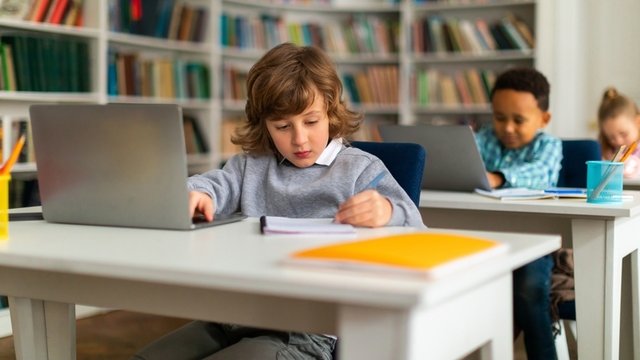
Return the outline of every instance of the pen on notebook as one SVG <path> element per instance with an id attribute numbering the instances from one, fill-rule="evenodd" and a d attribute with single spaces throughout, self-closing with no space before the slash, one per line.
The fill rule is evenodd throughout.
<path id="1" fill-rule="evenodd" d="M 380 172 L 375 178 L 370 181 L 365 188 L 366 189 L 374 189 L 376 188 L 378 184 L 385 175 L 387 173 L 384 171 Z"/>

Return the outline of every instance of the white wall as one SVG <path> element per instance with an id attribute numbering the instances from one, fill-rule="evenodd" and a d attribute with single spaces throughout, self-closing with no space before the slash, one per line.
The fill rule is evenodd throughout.
<path id="1" fill-rule="evenodd" d="M 640 44 L 640 23 L 637 18 L 640 13 L 640 0 L 590 0 L 590 16 L 593 26 L 591 30 L 592 42 L 594 50 L 591 54 L 592 69 L 589 74 L 590 83 L 586 105 L 592 108 L 591 119 L 595 127 L 597 107 L 600 101 L 604 88 L 610 85 L 614 86 L 637 102 L 640 102 L 640 48 L 637 44 Z"/>
<path id="2" fill-rule="evenodd" d="M 539 0 L 537 22 L 539 53 L 537 67 L 548 76 L 551 83 L 551 108 L 553 119 L 548 129 L 552 133 L 563 138 L 595 137 L 597 132 L 596 113 L 601 96 L 605 87 L 613 85 L 640 103 L 640 56 L 639 40 L 640 32 L 640 22 L 637 17 L 640 12 L 640 0 Z"/>

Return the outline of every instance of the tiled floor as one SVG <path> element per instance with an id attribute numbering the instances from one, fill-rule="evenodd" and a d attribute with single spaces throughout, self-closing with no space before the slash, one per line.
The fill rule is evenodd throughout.
<path id="1" fill-rule="evenodd" d="M 114 311 L 109 313 L 79 320 L 77 324 L 77 360 L 127 360 L 135 351 L 156 338 L 184 324 L 188 320 L 155 316 L 125 311 Z M 11 336 L 0 339 L 0 360 L 15 360 L 15 355 Z M 521 336 L 514 345 L 514 360 L 526 360 Z M 575 350 L 575 344 L 570 344 L 570 349 Z"/>

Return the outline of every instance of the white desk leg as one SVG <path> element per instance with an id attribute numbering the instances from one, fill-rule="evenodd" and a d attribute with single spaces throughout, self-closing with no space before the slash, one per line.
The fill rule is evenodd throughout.
<path id="1" fill-rule="evenodd" d="M 75 305 L 65 303 L 45 301 L 44 306 L 45 310 L 47 345 L 48 352 L 50 360 L 59 359 L 63 359 L 76 360 L 76 342 Z"/>
<path id="2" fill-rule="evenodd" d="M 18 360 L 63 359 L 75 360 L 75 305 L 22 298 L 10 297 L 9 300 L 16 355 Z"/>
<path id="3" fill-rule="evenodd" d="M 639 280 L 640 282 L 640 270 L 638 262 L 638 249 L 630 254 L 631 266 L 631 280 L 632 302 L 632 306 L 633 346 L 634 359 L 640 359 L 640 289 Z"/>
<path id="4" fill-rule="evenodd" d="M 9 297 L 9 302 L 16 357 L 19 360 L 27 360 L 32 359 L 36 360 L 48 358 L 47 352 L 45 323 L 44 312 L 44 302 L 39 300 L 34 300 L 26 298 L 21 298 Z"/>
<path id="5" fill-rule="evenodd" d="M 480 348 L 481 359 L 505 360 L 513 358 L 512 295 L 512 282 L 511 271 L 498 277 L 436 305 L 412 308 L 404 310 L 361 307 L 345 305 L 340 307 L 338 325 L 340 359 L 357 360 L 444 360 L 459 359 Z"/>
<path id="6" fill-rule="evenodd" d="M 375 360 L 408 359 L 409 354 L 408 317 L 400 310 L 394 310 L 366 308 L 345 305 L 340 308 L 339 321 L 339 358 L 357 360 L 362 359 Z"/>
<path id="7" fill-rule="evenodd" d="M 622 263 L 620 257 L 615 248 L 614 221 L 575 219 L 572 222 L 572 228 L 575 270 L 575 279 L 578 334 L 580 338 L 578 342 L 578 356 L 581 360 L 586 359 L 617 359 L 619 354 L 619 337 Z"/>

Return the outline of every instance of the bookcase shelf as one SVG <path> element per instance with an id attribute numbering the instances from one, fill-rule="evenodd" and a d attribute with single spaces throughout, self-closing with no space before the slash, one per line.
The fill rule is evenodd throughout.
<path id="1" fill-rule="evenodd" d="M 205 15 L 203 25 L 195 29 L 196 24 L 185 23 L 186 33 L 193 34 L 199 31 L 197 40 L 195 36 L 179 39 L 170 39 L 116 31 L 112 26 L 116 23 L 122 27 L 117 30 L 128 31 L 122 21 L 118 0 L 82 0 L 81 16 L 83 20 L 80 26 L 59 25 L 50 23 L 24 20 L 29 15 L 0 17 L 0 28 L 5 30 L 2 35 L 16 34 L 30 38 L 43 38 L 64 41 L 71 40 L 86 43 L 87 54 L 80 60 L 88 64 L 87 82 L 90 91 L 67 92 L 7 90 L 0 80 L 0 100 L 3 104 L 2 122 L 21 121 L 28 118 L 28 109 L 31 104 L 38 103 L 171 103 L 181 105 L 184 113 L 196 119 L 210 150 L 205 154 L 189 154 L 188 159 L 193 162 L 194 167 L 201 168 L 205 165 L 212 167 L 217 163 L 215 156 L 219 153 L 215 125 L 217 117 L 213 88 L 213 71 L 218 49 L 211 40 L 216 21 L 215 1 L 183 0 L 172 2 L 172 6 L 161 10 L 160 6 L 171 2 L 144 2 L 145 6 L 158 7 L 153 9 L 146 8 L 147 17 L 138 20 L 148 25 L 150 20 L 159 21 L 153 16 L 160 15 L 163 10 L 165 15 L 175 15 L 176 21 L 183 22 L 182 11 L 188 7 Z M 205 76 L 198 86 L 199 93 L 190 92 L 186 95 L 176 93 L 174 97 L 161 96 L 155 93 L 151 96 L 136 96 L 110 92 L 110 57 L 112 52 L 125 52 L 174 61 L 171 66 L 193 66 L 186 71 L 192 71 L 196 61 L 202 69 L 194 76 Z M 16 164 L 13 173 L 26 172 L 35 173 L 35 164 Z M 0 51 L 0 71 L 4 57 Z M 5 134 L 4 141 L 11 141 L 12 137 Z M 56 54 L 43 52 L 45 56 L 56 56 Z M 10 148 L 11 144 L 3 145 L 3 149 Z M 24 1 L 25 7 L 31 2 Z M 35 57 L 33 53 L 29 53 L 29 57 Z M 7 155 L 5 150 L 3 160 Z"/>
<path id="2" fill-rule="evenodd" d="M 534 50 L 503 50 L 501 51 L 491 51 L 480 53 L 452 53 L 430 54 L 426 55 L 422 54 L 413 54 L 411 58 L 414 64 L 419 64 L 455 63 L 465 62 L 463 63 L 491 62 L 494 63 L 500 62 L 521 61 L 533 61 L 535 57 Z"/>
<path id="3" fill-rule="evenodd" d="M 140 49 L 156 49 L 164 51 L 175 51 L 179 52 L 200 54 L 209 56 L 212 51 L 212 46 L 206 44 L 182 41 L 154 38 L 147 36 L 129 34 L 114 32 L 109 32 L 108 39 L 112 44 L 129 45 Z"/>
<path id="4" fill-rule="evenodd" d="M 385 0 L 383 1 L 373 2 L 373 7 L 371 2 L 365 2 L 352 1 L 341 4 L 335 2 L 331 3 L 315 4 L 312 1 L 307 4 L 296 4 L 273 1 L 262 1 L 262 2 L 246 0 L 225 0 L 224 3 L 231 6 L 239 6 L 258 9 L 268 9 L 277 12 L 281 12 L 324 13 L 328 14 L 335 13 L 359 13 L 363 12 L 372 13 L 399 13 L 400 5 Z"/>
<path id="5" fill-rule="evenodd" d="M 479 19 L 490 27 L 507 26 L 502 24 L 516 19 L 535 37 L 538 0 L 480 0 L 456 1 L 380 0 L 358 1 L 354 0 L 308 1 L 303 4 L 283 1 L 255 2 L 244 0 L 225 0 L 218 9 L 224 18 L 222 22 L 220 63 L 224 69 L 237 67 L 237 73 L 231 78 L 234 84 L 223 83 L 221 97 L 223 101 L 221 120 L 223 124 L 241 118 L 244 105 L 242 99 L 227 99 L 230 93 L 236 93 L 247 70 L 267 49 L 253 46 L 251 34 L 257 31 L 245 24 L 263 21 L 263 36 L 267 38 L 269 30 L 279 26 L 290 31 L 307 31 L 322 38 L 321 44 L 327 45 L 327 37 L 335 34 L 336 25 L 343 28 L 343 36 L 362 36 L 359 43 L 378 39 L 367 32 L 380 20 L 386 24 L 396 22 L 398 27 L 393 30 L 391 52 L 362 50 L 358 51 L 338 52 L 325 48 L 336 64 L 345 88 L 345 97 L 352 107 L 365 115 L 364 131 L 359 134 L 366 140 L 376 139 L 375 124 L 386 123 L 415 124 L 449 119 L 453 123 L 464 122 L 472 125 L 488 121 L 491 115 L 488 93 L 491 84 L 474 84 L 473 92 L 466 77 L 480 77 L 482 82 L 491 81 L 500 71 L 513 66 L 535 66 L 537 54 L 535 44 L 524 43 L 524 35 L 519 44 L 513 42 L 500 44 L 494 39 L 496 48 L 468 49 L 459 48 L 454 51 L 425 52 L 414 49 L 414 22 L 435 17 L 445 20 L 450 19 L 454 25 L 460 20 L 474 23 Z M 418 76 L 422 72 L 430 74 L 436 73 L 441 78 L 451 77 L 452 90 L 457 93 L 455 104 L 443 103 L 438 93 L 429 97 L 429 103 L 421 103 L 417 96 Z M 363 101 L 362 77 L 370 80 L 368 92 L 389 87 L 373 80 L 371 67 L 387 73 L 383 77 L 396 77 L 396 85 L 390 102 Z M 230 21 L 245 31 L 232 36 L 245 36 L 250 41 L 244 45 L 227 43 L 230 29 L 225 30 L 225 21 Z M 285 40 L 308 46 L 311 36 L 296 38 L 286 34 L 276 33 Z M 462 90 L 468 94 L 462 99 Z M 481 97 L 477 91 L 485 92 Z M 386 66 L 396 67 L 393 71 Z M 466 85 L 466 90 L 458 89 Z"/>
<path id="6" fill-rule="evenodd" d="M 422 106 L 414 106 L 413 110 L 417 113 L 422 114 L 435 114 L 444 115 L 448 114 L 455 115 L 471 115 L 476 114 L 491 115 L 491 109 L 490 104 L 486 104 L 478 104 L 455 106 L 440 105 Z"/>
<path id="7" fill-rule="evenodd" d="M 67 35 L 71 36 L 90 37 L 97 38 L 100 33 L 100 29 L 89 27 L 74 27 L 68 26 L 34 22 L 12 19 L 6 19 L 0 18 L 0 27 L 5 28 L 20 29 L 32 32 L 39 32 L 43 33 Z"/>
<path id="8" fill-rule="evenodd" d="M 31 103 L 57 102 L 62 103 L 94 103 L 99 101 L 100 97 L 100 93 L 84 93 L 50 92 L 39 92 L 17 91 L 0 91 L 0 101 L 9 101 L 24 102 L 24 106 L 32 105 Z"/>
<path id="9" fill-rule="evenodd" d="M 444 19 L 482 20 L 492 23 L 512 14 L 526 24 L 535 37 L 538 0 L 419 1 L 415 0 L 322 0 L 300 3 L 287 1 L 213 0 L 158 1 L 150 13 L 160 19 L 169 12 L 170 18 L 180 19 L 181 14 L 174 14 L 179 4 L 194 8 L 208 16 L 203 34 L 189 40 L 140 34 L 139 28 L 128 28 L 120 23 L 117 0 L 83 0 L 84 25 L 80 27 L 50 24 L 0 17 L 0 28 L 36 36 L 78 39 L 88 44 L 90 65 L 90 92 L 0 91 L 0 100 L 5 106 L 5 114 L 27 117 L 29 104 L 42 102 L 71 103 L 170 103 L 181 105 L 185 113 L 197 119 L 209 149 L 206 154 L 188 154 L 189 164 L 199 168 L 214 167 L 234 152 L 227 144 L 232 128 L 227 122 L 238 122 L 244 115 L 245 100 L 237 93 L 244 85 L 244 77 L 251 66 L 271 45 L 229 45 L 225 37 L 229 29 L 224 27 L 224 18 L 233 19 L 235 32 L 249 18 L 262 35 L 268 37 L 272 25 L 254 20 L 268 18 L 288 30 L 279 35 L 278 41 L 292 41 L 302 45 L 310 41 L 309 31 L 316 31 L 336 65 L 345 86 L 345 100 L 365 115 L 365 127 L 382 123 L 416 124 L 426 121 L 432 116 L 459 121 L 460 117 L 485 119 L 491 115 L 488 102 L 445 105 L 433 100 L 422 104 L 417 97 L 417 74 L 436 72 L 442 77 L 453 76 L 459 71 L 496 72 L 511 66 L 534 66 L 537 58 L 536 48 L 446 52 L 414 51 L 412 25 L 416 21 L 434 16 Z M 187 98 L 183 96 L 141 95 L 113 91 L 112 57 L 122 53 L 131 54 L 139 63 L 156 57 L 165 58 L 175 66 L 188 61 L 198 61 L 208 68 L 207 84 L 209 97 Z M 363 79 L 368 80 L 369 92 L 385 91 L 376 98 L 366 99 Z M 236 69 L 236 84 L 229 84 L 228 69 Z M 235 87 L 237 99 L 230 96 L 230 85 Z M 375 137 L 365 128 L 364 139 Z M 252 41 L 255 36 L 245 32 L 242 36 Z M 350 85 L 345 80 L 350 77 L 354 79 Z M 336 41 L 344 44 L 331 44 Z"/>
<path id="10" fill-rule="evenodd" d="M 490 1 L 460 2 L 449 2 L 445 1 L 441 2 L 433 1 L 421 4 L 414 4 L 414 11 L 420 12 L 445 10 L 449 11 L 454 10 L 482 10 L 495 9 L 502 10 L 511 7 L 517 7 L 531 5 L 535 5 L 537 0 L 492 0 Z"/>

